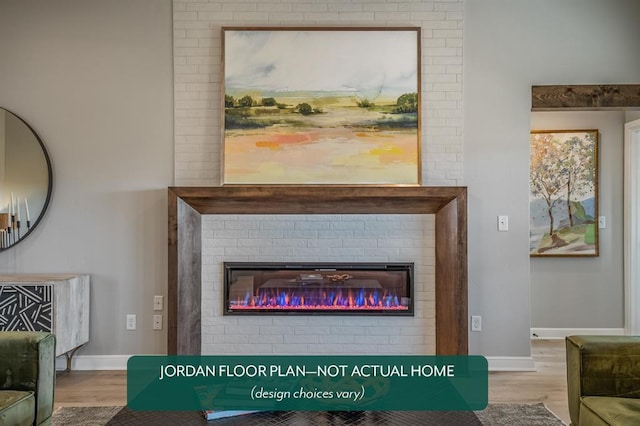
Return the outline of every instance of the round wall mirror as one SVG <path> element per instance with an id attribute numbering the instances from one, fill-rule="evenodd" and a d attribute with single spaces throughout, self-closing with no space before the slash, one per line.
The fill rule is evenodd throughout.
<path id="1" fill-rule="evenodd" d="M 41 220 L 48 206 L 52 191 L 52 169 L 50 159 L 41 140 L 34 130 L 22 118 L 0 107 L 0 251 L 8 249 L 26 238 L 35 228 Z"/>

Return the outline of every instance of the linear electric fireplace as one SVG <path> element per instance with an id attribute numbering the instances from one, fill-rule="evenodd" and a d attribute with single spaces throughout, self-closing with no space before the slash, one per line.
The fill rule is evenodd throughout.
<path id="1" fill-rule="evenodd" d="M 413 263 L 263 263 L 225 262 L 224 267 L 224 314 L 325 314 L 392 315 L 413 315 L 413 296 L 414 268 Z"/>

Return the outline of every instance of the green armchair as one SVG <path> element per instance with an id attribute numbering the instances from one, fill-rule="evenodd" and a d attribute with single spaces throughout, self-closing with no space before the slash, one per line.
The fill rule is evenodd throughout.
<path id="1" fill-rule="evenodd" d="M 0 333 L 0 425 L 22 426 L 39 425 L 50 425 L 53 409 L 55 377 L 55 336 L 49 333 L 39 332 L 6 331 Z"/>
<path id="2" fill-rule="evenodd" d="M 625 425 L 640 425 L 640 337 L 628 336 L 567 336 L 566 341 L 568 399 L 571 424 L 575 426 Z"/>

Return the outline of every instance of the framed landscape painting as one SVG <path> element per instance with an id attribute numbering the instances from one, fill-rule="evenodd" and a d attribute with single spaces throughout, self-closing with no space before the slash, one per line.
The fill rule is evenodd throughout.
<path id="1" fill-rule="evenodd" d="M 224 99 L 222 184 L 396 185 L 419 185 L 421 180 L 420 121 L 420 28 L 277 28 L 223 28 Z"/>
<path id="2" fill-rule="evenodd" d="M 559 130 L 557 131 L 532 131 L 530 137 L 530 256 L 598 256 L 598 130 Z"/>

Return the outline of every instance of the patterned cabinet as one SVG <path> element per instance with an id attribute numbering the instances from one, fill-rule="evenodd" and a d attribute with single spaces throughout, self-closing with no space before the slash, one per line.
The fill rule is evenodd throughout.
<path id="1" fill-rule="evenodd" d="M 56 337 L 56 356 L 67 355 L 67 369 L 70 370 L 70 359 L 74 352 L 89 340 L 89 309 L 90 279 L 89 275 L 0 275 L 0 331 L 43 331 L 52 332 Z"/>

